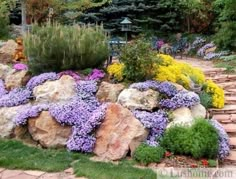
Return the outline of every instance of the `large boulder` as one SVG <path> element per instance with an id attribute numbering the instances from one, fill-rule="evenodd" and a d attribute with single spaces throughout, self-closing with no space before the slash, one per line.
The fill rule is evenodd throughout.
<path id="1" fill-rule="evenodd" d="M 191 111 L 193 118 L 206 118 L 207 112 L 204 106 L 200 104 L 196 105 L 192 107 L 191 106 Z"/>
<path id="2" fill-rule="evenodd" d="M 193 117 L 190 109 L 186 107 L 183 107 L 179 108 L 175 110 L 174 110 L 172 114 L 173 118 L 172 122 L 171 122 L 167 125 L 167 129 L 168 128 L 174 125 L 179 125 L 186 126 L 184 125 L 192 126 L 190 125 L 194 122 L 194 118 Z"/>
<path id="3" fill-rule="evenodd" d="M 68 139 L 71 134 L 71 127 L 69 126 L 63 126 L 58 123 L 50 114 L 48 111 L 43 111 L 38 117 L 34 118 L 30 118 L 28 121 L 28 128 L 29 132 L 34 140 L 39 142 L 43 147 L 50 148 L 58 148 L 63 147 L 65 146 Z"/>
<path id="4" fill-rule="evenodd" d="M 94 152 L 95 154 L 104 159 L 113 160 L 118 160 L 124 158 L 130 150 L 132 154 L 138 145 L 142 142 L 146 140 L 148 134 L 148 130 L 142 125 L 140 121 L 133 116 L 132 112 L 118 104 L 110 103 L 107 108 L 106 114 L 104 120 L 99 128 L 96 133 L 96 142 Z"/>
<path id="5" fill-rule="evenodd" d="M 117 101 L 118 97 L 121 92 L 125 87 L 124 85 L 120 84 L 113 84 L 106 82 L 102 82 L 100 86 L 96 95 L 96 96 L 100 102 L 111 102 L 115 103 Z"/>
<path id="6" fill-rule="evenodd" d="M 12 63 L 13 57 L 14 54 L 17 47 L 17 43 L 13 40 L 8 40 L 0 49 L 0 63 L 6 64 L 11 63 Z"/>
<path id="7" fill-rule="evenodd" d="M 16 127 L 14 122 L 13 119 L 20 109 L 24 108 L 27 105 L 20 105 L 22 106 L 10 107 L 4 107 L 0 108 L 0 137 L 3 138 L 8 138 L 12 136 L 15 127 Z"/>
<path id="8" fill-rule="evenodd" d="M 151 89 L 144 91 L 140 91 L 136 89 L 124 89 L 120 94 L 118 98 L 118 103 L 119 103 L 123 106 L 131 110 L 139 109 L 144 110 L 152 111 L 154 108 L 158 107 L 159 102 L 158 102 L 160 97 L 158 92 Z"/>
<path id="9" fill-rule="evenodd" d="M 0 79 L 6 80 L 5 79 L 7 76 L 12 70 L 8 65 L 0 64 Z"/>
<path id="10" fill-rule="evenodd" d="M 12 89 L 20 87 L 25 86 L 27 81 L 30 79 L 30 74 L 29 76 L 28 71 L 24 70 L 19 71 L 13 70 L 12 71 L 12 72 L 8 74 L 5 80 L 5 85 L 8 90 L 12 90 Z"/>
<path id="11" fill-rule="evenodd" d="M 60 102 L 69 100 L 70 99 L 74 96 L 76 95 L 76 87 L 75 89 L 76 84 L 75 80 L 71 76 L 65 75 L 58 80 L 54 81 L 48 81 L 38 86 L 33 89 L 33 94 L 36 98 L 36 103 Z"/>

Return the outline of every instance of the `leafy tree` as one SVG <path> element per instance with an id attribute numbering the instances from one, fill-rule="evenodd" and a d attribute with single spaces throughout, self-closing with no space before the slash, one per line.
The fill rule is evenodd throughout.
<path id="1" fill-rule="evenodd" d="M 9 22 L 9 17 L 10 11 L 15 5 L 15 0 L 0 0 L 0 38 L 4 37 L 8 35 L 9 27 L 8 28 Z"/>
<path id="2" fill-rule="evenodd" d="M 216 35 L 216 39 L 215 41 L 218 46 L 223 49 L 225 49 L 236 50 L 236 15 L 235 11 L 236 7 L 236 1 L 234 0 L 216 0 L 214 4 L 215 4 L 215 11 L 218 15 L 218 23 L 219 23 Z"/>

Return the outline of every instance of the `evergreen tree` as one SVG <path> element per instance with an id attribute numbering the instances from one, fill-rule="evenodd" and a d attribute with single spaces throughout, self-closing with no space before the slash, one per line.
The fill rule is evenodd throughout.
<path id="1" fill-rule="evenodd" d="M 120 22 L 122 21 L 124 17 L 129 17 L 133 23 L 132 28 L 132 32 L 136 33 L 141 32 L 152 30 L 165 32 L 174 31 L 179 31 L 181 27 L 180 24 L 183 18 L 182 13 L 182 7 L 181 0 L 168 0 L 170 1 L 162 0 L 113 0 L 112 3 L 100 9 L 94 9 L 90 10 L 83 14 L 80 20 L 86 23 L 103 23 L 105 28 L 113 32 L 119 32 L 121 28 Z"/>

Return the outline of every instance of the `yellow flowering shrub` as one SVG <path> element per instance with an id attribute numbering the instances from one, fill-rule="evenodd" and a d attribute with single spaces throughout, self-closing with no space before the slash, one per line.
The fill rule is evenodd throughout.
<path id="1" fill-rule="evenodd" d="M 116 80 L 121 81 L 123 80 L 123 74 L 124 64 L 120 63 L 114 63 L 110 65 L 109 65 L 107 69 L 107 71 L 109 75 L 114 77 Z"/>
<path id="2" fill-rule="evenodd" d="M 155 66 L 156 73 L 155 80 L 160 81 L 169 81 L 181 84 L 182 85 L 186 88 L 189 88 L 190 86 L 191 81 L 192 81 L 197 84 L 203 84 L 205 80 L 205 77 L 203 73 L 200 69 L 192 67 L 191 65 L 181 62 L 178 61 L 172 58 L 171 56 L 167 55 L 159 54 L 161 55 L 158 55 L 162 60 L 160 64 Z"/>
<path id="3" fill-rule="evenodd" d="M 205 89 L 207 93 L 210 93 L 208 94 L 212 95 L 212 106 L 218 108 L 223 108 L 224 106 L 224 90 L 221 88 L 216 84 L 212 81 L 211 80 L 207 80 L 205 84 L 206 85 L 206 89 Z"/>

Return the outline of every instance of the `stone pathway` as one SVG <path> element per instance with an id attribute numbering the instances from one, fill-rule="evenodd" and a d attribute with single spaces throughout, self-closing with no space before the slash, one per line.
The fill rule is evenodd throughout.
<path id="1" fill-rule="evenodd" d="M 0 179 L 87 179 L 83 177 L 75 177 L 73 174 L 73 169 L 71 168 L 68 169 L 63 172 L 53 173 L 48 173 L 40 171 L 25 170 L 11 170 L 0 168 Z"/>
<path id="2" fill-rule="evenodd" d="M 223 68 L 215 68 L 213 63 L 211 61 L 207 61 L 191 58 L 184 58 L 179 61 L 183 61 L 197 67 L 201 68 L 206 76 L 207 79 L 210 79 L 216 83 L 224 89 L 225 95 L 225 107 L 222 109 L 210 109 L 209 112 L 210 117 L 214 118 L 222 124 L 226 131 L 229 135 L 231 148 L 230 155 L 226 158 L 225 163 L 231 165 L 236 166 L 236 75 L 229 75 L 224 73 L 225 69 Z"/>

